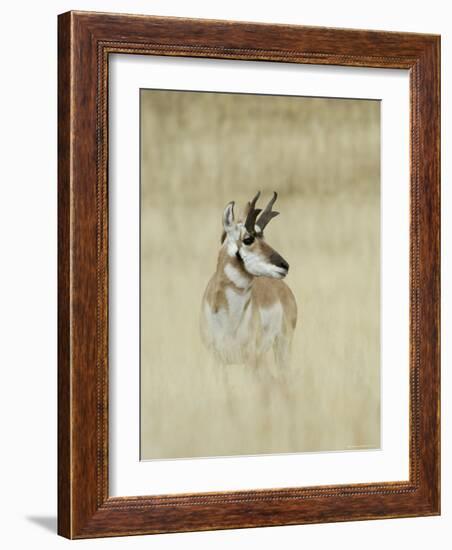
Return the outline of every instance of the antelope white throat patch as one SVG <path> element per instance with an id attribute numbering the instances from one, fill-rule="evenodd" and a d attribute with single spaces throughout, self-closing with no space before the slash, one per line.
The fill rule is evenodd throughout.
<path id="1" fill-rule="evenodd" d="M 233 264 L 228 263 L 225 267 L 224 271 L 227 277 L 235 286 L 239 288 L 244 289 L 250 286 L 250 279 L 242 274 L 239 270 L 232 265 Z"/>

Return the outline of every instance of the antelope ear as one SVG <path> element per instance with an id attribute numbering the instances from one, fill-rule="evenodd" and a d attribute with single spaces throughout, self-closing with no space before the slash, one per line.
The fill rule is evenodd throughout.
<path id="1" fill-rule="evenodd" d="M 233 229 L 235 225 L 234 210 L 234 204 L 235 204 L 232 200 L 226 207 L 223 214 L 223 227 L 225 232 L 228 233 Z"/>

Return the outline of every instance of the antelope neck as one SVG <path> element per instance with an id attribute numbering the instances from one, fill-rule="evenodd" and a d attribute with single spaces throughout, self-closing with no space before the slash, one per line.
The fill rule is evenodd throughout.
<path id="1" fill-rule="evenodd" d="M 254 277 L 251 275 L 244 269 L 243 264 L 239 259 L 234 256 L 232 257 L 226 254 L 220 255 L 218 274 L 224 286 L 232 288 L 236 293 L 245 293 L 251 288 Z"/>

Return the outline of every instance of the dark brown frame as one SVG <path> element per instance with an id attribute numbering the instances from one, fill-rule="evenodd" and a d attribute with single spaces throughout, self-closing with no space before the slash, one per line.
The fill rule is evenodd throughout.
<path id="1" fill-rule="evenodd" d="M 59 307 L 58 324 L 58 532 L 65 537 L 75 538 L 295 524 L 400 517 L 437 515 L 440 511 L 440 331 L 440 121 L 440 37 L 431 35 L 353 30 L 80 12 L 69 12 L 59 16 L 58 60 L 58 207 L 59 211 L 58 276 Z M 199 494 L 138 497 L 108 497 L 108 131 L 107 118 L 108 60 L 111 53 L 200 57 L 298 63 L 409 69 L 410 73 L 411 137 L 410 309 L 410 481 Z"/>

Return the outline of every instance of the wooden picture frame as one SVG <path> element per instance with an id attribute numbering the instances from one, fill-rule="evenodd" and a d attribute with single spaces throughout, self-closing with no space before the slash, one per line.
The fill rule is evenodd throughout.
<path id="1" fill-rule="evenodd" d="M 440 37 L 432 35 L 338 29 L 80 12 L 69 12 L 59 16 L 58 60 L 58 232 L 58 533 L 69 538 L 81 538 L 402 517 L 436 515 L 440 513 L 440 117 Z M 411 140 L 410 225 L 410 450 L 408 481 L 278 489 L 138 497 L 109 497 L 108 482 L 108 100 L 109 55 L 113 53 L 197 57 L 384 68 L 408 69 L 410 74 Z"/>

